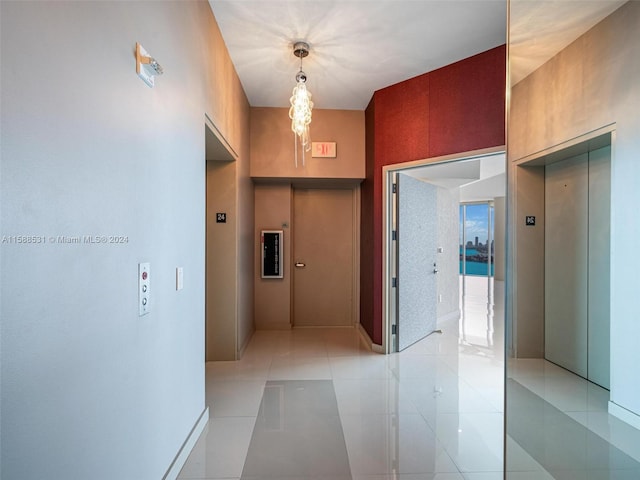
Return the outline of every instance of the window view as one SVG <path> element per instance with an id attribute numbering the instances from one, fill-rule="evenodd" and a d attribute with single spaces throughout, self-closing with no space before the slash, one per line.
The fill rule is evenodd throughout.
<path id="1" fill-rule="evenodd" d="M 494 276 L 494 242 L 493 237 L 494 207 L 489 203 L 460 204 L 460 239 L 459 243 L 460 275 Z"/>

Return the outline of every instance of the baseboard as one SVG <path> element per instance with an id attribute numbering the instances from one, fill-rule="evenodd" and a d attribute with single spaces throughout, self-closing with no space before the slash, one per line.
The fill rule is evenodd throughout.
<path id="1" fill-rule="evenodd" d="M 248 334 L 247 339 L 242 347 L 238 350 L 236 359 L 238 360 L 242 358 L 249 344 L 251 339 L 255 333 L 256 329 L 254 328 L 253 328 L 249 336 Z"/>
<path id="2" fill-rule="evenodd" d="M 440 326 L 440 325 L 450 321 L 459 320 L 461 316 L 461 312 L 459 309 L 451 312 L 442 316 L 437 319 L 437 325 Z"/>
<path id="3" fill-rule="evenodd" d="M 382 345 L 379 345 L 373 342 L 368 334 L 359 322 L 357 326 L 358 331 L 362 340 L 366 346 L 376 353 L 384 354 L 386 353 Z"/>
<path id="4" fill-rule="evenodd" d="M 292 325 L 288 323 L 261 323 L 256 325 L 255 330 L 279 331 L 292 330 Z"/>
<path id="5" fill-rule="evenodd" d="M 632 426 L 637 429 L 640 429 L 640 415 L 637 414 L 609 400 L 608 405 L 608 413 L 617 418 Z"/>
<path id="6" fill-rule="evenodd" d="M 178 453 L 169 467 L 162 480 L 176 480 L 195 444 L 208 423 L 209 417 L 209 410 L 207 406 L 199 417 L 191 431 L 184 442 Z"/>

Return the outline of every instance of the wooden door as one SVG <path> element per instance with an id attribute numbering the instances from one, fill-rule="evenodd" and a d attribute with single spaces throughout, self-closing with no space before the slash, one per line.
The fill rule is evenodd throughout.
<path id="1" fill-rule="evenodd" d="M 293 326 L 346 326 L 353 325 L 354 246 L 355 219 L 354 210 L 354 191 L 350 189 L 304 189 L 298 188 L 294 190 L 293 239 Z"/>

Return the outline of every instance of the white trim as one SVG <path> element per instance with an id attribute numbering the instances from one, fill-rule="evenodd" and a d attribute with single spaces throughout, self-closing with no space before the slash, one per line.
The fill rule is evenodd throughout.
<path id="1" fill-rule="evenodd" d="M 385 354 L 386 353 L 383 346 L 373 343 L 370 337 L 362 325 L 359 322 L 357 325 L 358 334 L 359 332 L 361 339 L 365 344 L 368 347 L 375 353 Z"/>
<path id="2" fill-rule="evenodd" d="M 382 343 L 381 347 L 382 353 L 386 354 L 391 353 L 391 331 L 392 315 L 390 311 L 391 298 L 390 297 L 392 292 L 389 279 L 391 275 L 390 243 L 389 233 L 392 227 L 392 221 L 389 203 L 391 200 L 392 192 L 389 191 L 389 184 L 393 183 L 393 174 L 383 167 L 382 184 L 382 252 L 380 252 L 382 256 L 382 306 L 381 310 L 382 318 Z"/>
<path id="3" fill-rule="evenodd" d="M 207 406 L 199 417 L 184 443 L 163 477 L 163 480 L 176 480 L 188 457 L 194 447 L 196 442 L 207 425 L 209 418 L 209 409 Z"/>
<path id="4" fill-rule="evenodd" d="M 608 413 L 615 417 L 636 428 L 636 429 L 640 429 L 640 416 L 633 412 L 609 400 L 608 405 Z"/>

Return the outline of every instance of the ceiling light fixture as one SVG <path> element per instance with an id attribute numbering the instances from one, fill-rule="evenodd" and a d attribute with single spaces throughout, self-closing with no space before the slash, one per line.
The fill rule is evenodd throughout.
<path id="1" fill-rule="evenodd" d="M 293 46 L 293 54 L 300 59 L 300 69 L 296 76 L 296 85 L 293 90 L 290 100 L 291 104 L 289 115 L 292 121 L 291 127 L 294 134 L 294 158 L 296 169 L 298 165 L 298 141 L 300 142 L 302 153 L 302 164 L 304 167 L 305 159 L 305 151 L 311 150 L 311 145 L 309 131 L 309 124 L 311 123 L 313 103 L 311 100 L 311 93 L 307 90 L 306 85 L 307 76 L 302 69 L 302 59 L 309 55 L 309 45 L 304 42 L 296 42 Z"/>

